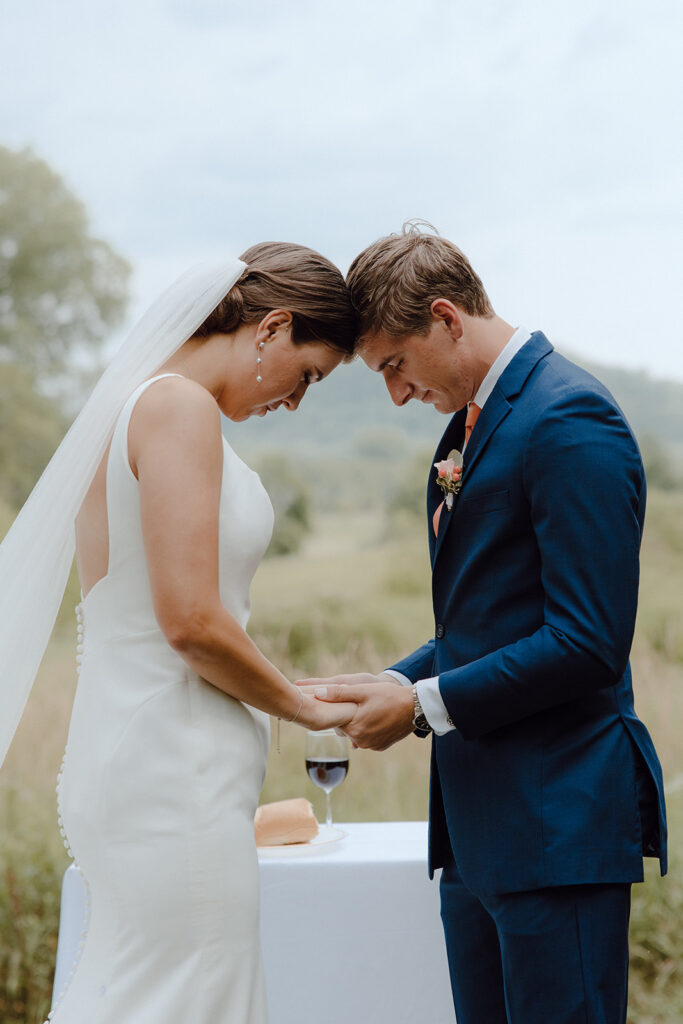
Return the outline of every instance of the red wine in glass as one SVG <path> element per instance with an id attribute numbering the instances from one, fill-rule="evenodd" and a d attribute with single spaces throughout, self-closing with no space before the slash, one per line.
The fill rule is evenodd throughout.
<path id="1" fill-rule="evenodd" d="M 349 766 L 349 759 L 315 760 L 306 758 L 306 768 L 311 781 L 326 792 L 330 792 L 345 779 Z"/>
<path id="2" fill-rule="evenodd" d="M 324 730 L 317 732 L 307 731 L 305 760 L 307 772 L 312 782 L 326 793 L 326 826 L 332 826 L 331 793 L 346 777 L 349 767 L 349 745 L 347 737 L 336 734 L 334 730 Z"/>

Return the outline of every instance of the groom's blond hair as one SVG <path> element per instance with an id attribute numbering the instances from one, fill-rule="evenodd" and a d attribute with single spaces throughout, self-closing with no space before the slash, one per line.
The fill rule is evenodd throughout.
<path id="1" fill-rule="evenodd" d="M 428 333 L 432 323 L 431 304 L 436 299 L 445 297 L 469 315 L 488 318 L 495 313 L 481 281 L 464 254 L 456 245 L 439 235 L 431 225 L 424 221 L 410 221 L 403 224 L 402 231 L 379 239 L 358 255 L 351 264 L 346 280 L 359 320 L 359 336 L 367 338 L 380 333 L 396 336 Z"/>

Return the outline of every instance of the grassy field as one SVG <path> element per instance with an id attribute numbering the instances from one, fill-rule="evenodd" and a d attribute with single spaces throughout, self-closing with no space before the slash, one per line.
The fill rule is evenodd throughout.
<path id="1" fill-rule="evenodd" d="M 299 556 L 265 560 L 253 584 L 251 633 L 269 657 L 293 678 L 364 669 L 378 670 L 428 637 L 432 630 L 430 587 L 424 529 L 406 517 L 375 512 L 321 517 Z M 55 777 L 65 741 L 75 680 L 73 607 L 78 593 L 72 583 L 24 718 L 0 778 L 0 1024 L 41 1024 L 47 1012 L 56 941 L 60 879 L 67 862 L 56 826 Z M 683 494 L 651 494 L 644 548 L 640 611 L 632 659 L 638 710 L 654 737 L 669 785 L 673 860 L 670 876 L 662 881 L 649 863 L 646 884 L 635 887 L 632 926 L 631 1024 L 673 1024 L 683 1019 L 683 985 L 679 964 L 683 950 L 683 879 L 678 851 L 683 822 L 683 749 L 680 741 L 683 701 Z M 426 819 L 429 743 L 412 738 L 383 754 L 354 751 L 348 779 L 333 796 L 336 820 Z M 304 766 L 304 731 L 294 726 L 283 726 L 282 753 L 271 752 L 263 801 L 304 794 L 314 802 L 319 816 L 323 813 L 322 795 L 307 779 Z"/>

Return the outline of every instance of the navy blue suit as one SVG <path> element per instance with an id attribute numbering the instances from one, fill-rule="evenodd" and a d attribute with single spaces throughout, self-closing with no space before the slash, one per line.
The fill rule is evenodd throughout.
<path id="1" fill-rule="evenodd" d="M 486 401 L 465 451 L 461 490 L 451 511 L 443 510 L 436 539 L 431 528 L 432 515 L 443 496 L 431 469 L 427 499 L 436 637 L 393 667 L 414 681 L 438 675 L 440 692 L 456 730 L 433 740 L 430 794 L 430 869 L 454 863 L 463 885 L 482 898 L 568 886 L 626 884 L 643 879 L 642 855 L 657 855 L 666 871 L 666 824 L 661 769 L 650 736 L 634 712 L 629 656 L 635 622 L 646 489 L 641 456 L 628 424 L 610 393 L 593 377 L 556 353 L 543 334 L 536 332 L 511 361 Z M 465 410 L 453 415 L 435 454 L 434 462 L 463 447 Z"/>

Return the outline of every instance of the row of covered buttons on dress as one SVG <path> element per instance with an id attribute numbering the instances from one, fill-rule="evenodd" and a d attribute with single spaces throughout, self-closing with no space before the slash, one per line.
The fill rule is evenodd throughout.
<path id="1" fill-rule="evenodd" d="M 45 1023 L 52 1022 L 60 1004 L 63 1000 L 81 959 L 89 927 L 91 912 L 91 905 L 90 888 L 81 868 L 76 862 L 65 830 L 62 812 L 60 789 L 68 752 L 68 741 L 57 777 L 57 788 L 58 827 L 67 853 L 81 877 L 85 892 L 85 904 L 83 925 L 75 959 L 61 991 L 56 998 Z M 77 642 L 76 649 L 77 675 L 79 675 L 82 662 L 84 633 L 82 611 L 82 604 L 76 606 L 77 630 Z"/>

